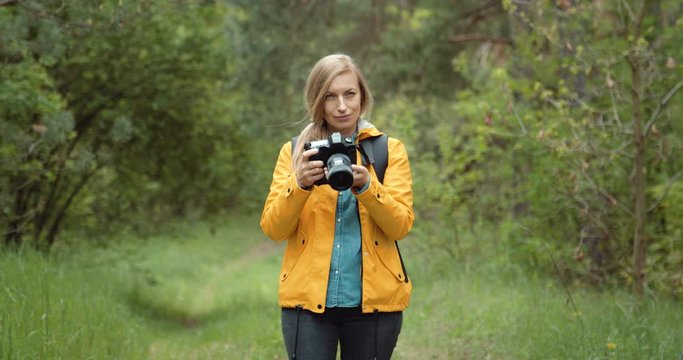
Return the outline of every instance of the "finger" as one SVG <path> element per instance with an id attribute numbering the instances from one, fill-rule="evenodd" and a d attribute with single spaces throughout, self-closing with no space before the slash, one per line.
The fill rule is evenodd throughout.
<path id="1" fill-rule="evenodd" d="M 315 182 L 321 179 L 326 175 L 322 172 L 312 176 L 313 183 L 314 182 Z"/>
<path id="2" fill-rule="evenodd" d="M 314 169 L 310 169 L 302 171 L 297 177 L 297 181 L 301 188 L 306 188 L 312 186 L 316 182 L 321 179 L 324 174 L 321 173 L 322 169 L 316 168 Z"/>
<path id="3" fill-rule="evenodd" d="M 321 167 L 314 167 L 307 170 L 310 175 L 312 176 L 316 176 L 322 174 L 323 174 L 323 168 Z"/>
<path id="4" fill-rule="evenodd" d="M 323 161 L 319 160 L 308 161 L 308 167 L 311 169 L 315 168 L 322 169 L 324 165 Z"/>
<path id="5" fill-rule="evenodd" d="M 316 175 L 322 172 L 322 168 L 323 164 L 322 161 L 315 160 L 317 161 L 303 162 L 301 163 L 297 172 L 299 178 L 303 178 L 309 176 Z"/>
<path id="6" fill-rule="evenodd" d="M 351 167 L 354 173 L 366 174 L 368 173 L 368 169 L 365 167 L 360 165 L 352 164 Z"/>
<path id="7" fill-rule="evenodd" d="M 304 151 L 302 154 L 302 160 L 305 162 L 307 162 L 311 156 L 312 156 L 318 153 L 318 148 L 314 148 Z"/>
<path id="8" fill-rule="evenodd" d="M 315 168 L 310 168 L 304 171 L 303 175 L 307 177 L 313 178 L 314 177 L 318 178 L 318 179 L 325 175 L 324 171 L 322 167 L 313 167 Z"/>
<path id="9" fill-rule="evenodd" d="M 299 182 L 300 183 L 306 186 L 303 187 L 307 187 L 312 185 L 319 180 L 323 178 L 325 175 L 322 168 L 312 168 L 314 169 L 310 169 L 303 171 L 301 178 Z"/>

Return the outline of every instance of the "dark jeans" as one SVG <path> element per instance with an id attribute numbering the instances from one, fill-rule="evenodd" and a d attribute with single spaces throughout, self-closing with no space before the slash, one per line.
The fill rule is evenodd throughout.
<path id="1" fill-rule="evenodd" d="M 402 326 L 402 312 L 378 313 L 363 314 L 360 308 L 327 308 L 323 314 L 314 313 L 307 310 L 286 308 L 282 310 L 281 322 L 284 340 L 289 359 L 306 360 L 318 360 L 335 359 L 337 352 L 337 343 L 341 345 L 341 359 L 357 360 L 372 359 L 386 360 L 390 359 Z"/>

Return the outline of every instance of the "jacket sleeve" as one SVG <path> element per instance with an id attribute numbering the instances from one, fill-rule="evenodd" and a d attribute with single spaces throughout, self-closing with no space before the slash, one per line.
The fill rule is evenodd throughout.
<path id="1" fill-rule="evenodd" d="M 291 164 L 291 143 L 288 142 L 283 145 L 280 151 L 274 171 L 269 193 L 265 202 L 260 222 L 260 225 L 265 234 L 271 239 L 277 241 L 288 239 L 291 235 L 295 233 L 298 225 L 299 215 L 306 202 L 311 192 L 300 188 L 297 183 Z"/>
<path id="2" fill-rule="evenodd" d="M 367 210 L 371 218 L 389 239 L 396 240 L 404 238 L 411 231 L 414 221 L 412 183 L 412 177 L 407 152 L 404 145 L 398 139 L 390 138 L 388 145 L 388 161 L 383 184 L 373 175 L 369 188 L 365 191 L 357 195 L 358 200 Z"/>

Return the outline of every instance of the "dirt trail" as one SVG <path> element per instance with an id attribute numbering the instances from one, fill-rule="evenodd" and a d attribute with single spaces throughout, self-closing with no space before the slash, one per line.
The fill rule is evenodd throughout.
<path id="1" fill-rule="evenodd" d="M 280 244 L 270 241 L 262 241 L 245 252 L 237 258 L 228 260 L 223 263 L 220 268 L 213 272 L 205 284 L 196 293 L 192 306 L 194 310 L 200 313 L 205 304 L 212 304 L 216 303 L 217 290 L 230 285 L 225 279 L 231 279 L 234 273 L 238 272 L 253 263 L 255 263 L 266 257 L 270 256 L 279 252 L 281 248 Z M 273 279 L 277 278 L 278 274 L 273 274 Z"/>
<path id="2" fill-rule="evenodd" d="M 189 329 L 195 328 L 202 325 L 201 319 L 214 310 L 213 306 L 220 302 L 217 296 L 223 296 L 225 287 L 230 285 L 229 279 L 233 278 L 235 273 L 274 254 L 281 252 L 282 245 L 274 242 L 261 240 L 238 257 L 226 260 L 212 271 L 202 286 L 197 289 L 186 309 L 187 313 L 191 314 L 183 324 Z M 174 349 L 173 341 L 166 338 L 159 338 L 150 343 L 147 353 L 148 359 L 161 359 L 167 357 L 169 349 Z M 222 351 L 224 347 L 233 346 L 228 343 L 221 342 L 207 344 L 196 349 L 196 354 L 189 358 L 204 358 L 206 354 Z M 273 286 L 276 286 L 278 273 L 274 273 L 272 278 Z"/>

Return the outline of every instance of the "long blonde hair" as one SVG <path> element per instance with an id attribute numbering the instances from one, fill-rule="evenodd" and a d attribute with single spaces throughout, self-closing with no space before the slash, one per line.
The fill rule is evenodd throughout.
<path id="1" fill-rule="evenodd" d="M 361 104 L 360 115 L 370 113 L 373 103 L 373 99 L 365 78 L 360 70 L 351 57 L 343 54 L 333 54 L 324 57 L 317 62 L 312 69 L 308 77 L 304 91 L 306 105 L 310 122 L 301 132 L 298 138 L 292 157 L 292 165 L 295 170 L 301 162 L 304 144 L 309 141 L 328 138 L 331 132 L 324 118 L 325 99 L 325 95 L 335 77 L 346 72 L 352 72 L 357 76 L 361 99 Z"/>

